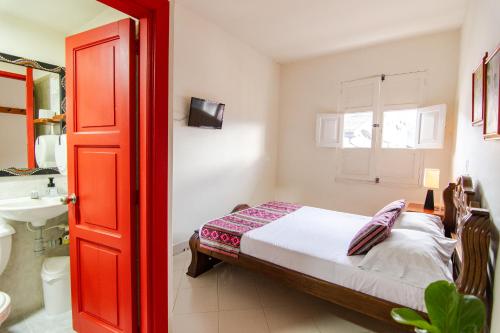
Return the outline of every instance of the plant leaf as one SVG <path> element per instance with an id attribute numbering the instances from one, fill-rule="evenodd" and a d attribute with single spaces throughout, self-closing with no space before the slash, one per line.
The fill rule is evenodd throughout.
<path id="1" fill-rule="evenodd" d="M 432 325 L 438 328 L 443 333 L 454 333 L 459 332 L 457 316 L 458 316 L 458 310 L 461 298 L 456 289 L 455 284 L 442 280 L 444 281 L 437 281 L 430 284 L 425 291 L 425 301 L 429 317 Z"/>
<path id="2" fill-rule="evenodd" d="M 391 310 L 391 315 L 393 319 L 397 322 L 401 324 L 413 326 L 420 329 L 423 329 L 430 333 L 441 333 L 439 329 L 433 326 L 429 323 L 417 313 L 413 310 L 405 308 L 396 308 Z"/>
<path id="3" fill-rule="evenodd" d="M 458 313 L 458 328 L 460 329 L 460 333 L 476 333 L 480 332 L 485 322 L 486 316 L 486 311 L 484 303 L 478 298 L 474 296 L 470 295 L 465 295 L 460 297 L 460 303 Z"/>

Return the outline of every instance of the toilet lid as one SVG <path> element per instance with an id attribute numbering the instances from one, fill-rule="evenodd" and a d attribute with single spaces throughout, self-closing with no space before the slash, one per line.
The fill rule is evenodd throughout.
<path id="1" fill-rule="evenodd" d="M 8 309 L 10 308 L 10 306 L 11 300 L 9 295 L 3 292 L 0 292 L 0 314 L 4 312 Z"/>

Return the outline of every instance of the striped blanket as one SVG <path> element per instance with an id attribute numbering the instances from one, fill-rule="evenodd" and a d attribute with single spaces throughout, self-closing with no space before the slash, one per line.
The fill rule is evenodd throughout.
<path id="1" fill-rule="evenodd" d="M 246 232 L 263 226 L 267 224 L 283 217 L 301 208 L 303 206 L 282 202 L 272 201 L 261 205 L 242 210 L 204 224 L 200 231 L 200 246 L 207 249 L 237 258 L 240 251 L 240 244 L 242 235 Z"/>

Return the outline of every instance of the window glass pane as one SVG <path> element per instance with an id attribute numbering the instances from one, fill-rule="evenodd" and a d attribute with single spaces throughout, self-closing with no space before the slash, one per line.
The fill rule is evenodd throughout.
<path id="1" fill-rule="evenodd" d="M 382 148 L 407 148 L 405 149 L 415 148 L 416 139 L 417 109 L 408 110 L 386 111 L 383 114 Z"/>
<path id="2" fill-rule="evenodd" d="M 373 112 L 359 112 L 355 113 L 348 113 L 344 114 L 343 139 L 343 148 L 371 148 L 372 138 Z"/>

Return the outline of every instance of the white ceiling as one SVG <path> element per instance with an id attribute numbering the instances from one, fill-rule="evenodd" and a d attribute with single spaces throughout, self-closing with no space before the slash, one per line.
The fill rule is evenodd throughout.
<path id="1" fill-rule="evenodd" d="M 304 58 L 325 54 L 396 39 L 456 28 L 460 27 L 464 18 L 467 0 L 209 0 L 176 0 L 178 4 L 190 9 L 206 19 L 218 25 L 235 36 L 251 45 L 258 50 L 280 62 L 287 62 Z"/>
<path id="2" fill-rule="evenodd" d="M 0 0 L 0 13 L 15 17 L 67 34 L 72 32 L 95 17 L 108 7 L 95 0 Z"/>

